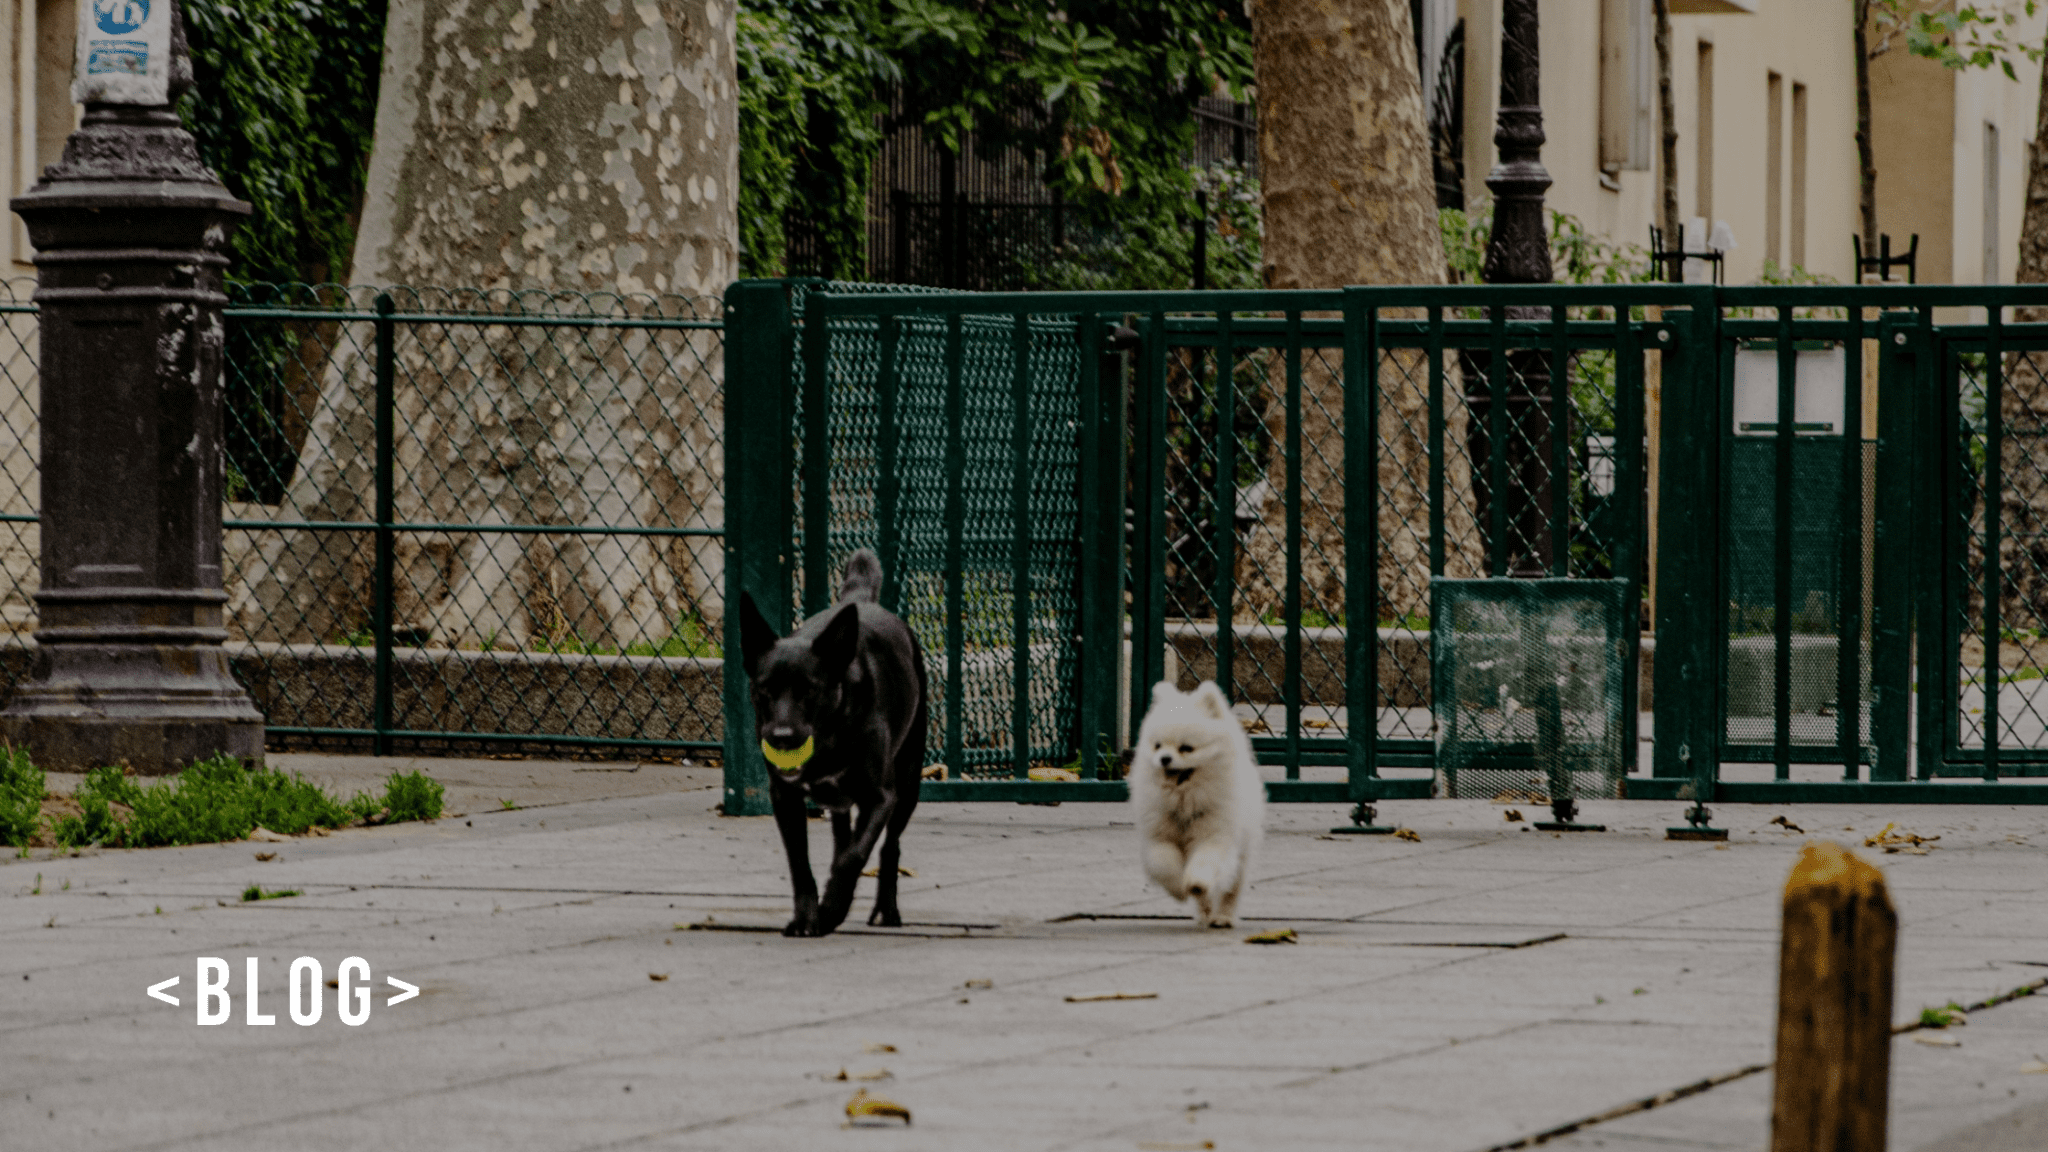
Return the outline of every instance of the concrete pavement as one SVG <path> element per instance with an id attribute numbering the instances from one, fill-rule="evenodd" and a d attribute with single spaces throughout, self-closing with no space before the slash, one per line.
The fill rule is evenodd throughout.
<path id="1" fill-rule="evenodd" d="M 661 777 L 526 760 L 444 765 L 464 781 L 459 818 L 292 841 L 5 860 L 0 874 L 0 1131 L 44 1149 L 470 1148 L 1247 1149 L 1314 1147 L 1480 1152 L 1771 1060 L 1777 905 L 1783 877 L 1808 834 L 1857 842 L 1889 821 L 1942 840 L 1927 856 L 1879 856 L 1903 918 L 1897 1014 L 1989 997 L 2048 976 L 2048 809 L 1718 806 L 1736 841 L 1726 848 L 1661 840 L 1680 804 L 1595 802 L 1584 807 L 1613 832 L 1564 836 L 1524 831 L 1492 803 L 1424 801 L 1383 804 L 1381 816 L 1416 829 L 1421 841 L 1327 836 L 1335 807 L 1277 805 L 1237 932 L 1200 931 L 1137 874 L 1133 834 L 1120 808 L 927 804 L 905 838 L 902 930 L 866 929 L 867 884 L 849 930 L 817 942 L 780 938 L 788 891 L 771 821 L 716 817 L 716 772 L 665 765 Z M 2035 1149 L 2048 1118 L 2048 1075 L 2020 1071 L 2048 1054 L 2048 995 L 1977 1012 L 1950 1048 L 1899 1038 L 1894 1059 L 1894 1149 Z M 1550 1140 L 1557 1148 L 1763 1148 L 1771 1081 L 1767 1071 Z M 287 1015 L 286 971 L 297 957 L 366 959 L 378 990 L 366 1024 L 344 1025 L 329 988 L 321 1022 L 302 1028 Z M 225 1026 L 195 1024 L 196 957 L 228 959 L 234 1010 Z M 857 1086 L 912 1108 L 914 1128 L 843 1130 L 842 1106 Z M 305 758 L 296 767 L 337 780 L 380 777 L 386 761 Z M 491 801 L 522 778 L 568 802 L 509 811 Z M 258 956 L 264 1027 L 245 1024 L 244 970 Z M 1251 947 L 1247 932 L 1285 926 L 1299 945 Z M 389 975 L 422 988 L 418 998 L 387 1007 Z M 146 997 L 145 988 L 175 975 L 178 1008 Z M 303 895 L 243 904 L 250 883 Z M 1066 996 L 1113 991 L 1157 998 L 1070 1003 Z M 814 853 L 822 857 L 829 829 L 813 822 Z"/>

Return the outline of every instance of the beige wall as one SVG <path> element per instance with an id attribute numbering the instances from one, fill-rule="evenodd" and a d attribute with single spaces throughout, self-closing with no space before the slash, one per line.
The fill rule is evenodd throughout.
<path id="1" fill-rule="evenodd" d="M 1954 269 L 1956 186 L 1963 173 L 1955 171 L 1956 84 L 1952 73 L 1937 62 L 1908 55 L 1902 45 L 1871 64 L 1873 147 L 1878 174 L 1876 189 L 1879 230 L 1892 236 L 1895 254 L 1909 244 L 1912 235 L 1919 235 L 1918 278 L 1925 283 L 1951 282 Z"/>
<path id="2" fill-rule="evenodd" d="M 80 109 L 68 99 L 74 53 L 76 0 L 0 0 L 0 26 L 7 30 L 10 51 L 0 55 L 0 140 L 0 173 L 7 174 L 5 191 L 11 196 L 27 189 L 39 176 L 42 168 L 60 157 L 65 139 L 76 125 Z M 0 279 L 17 279 L 34 276 L 25 228 L 10 214 L 7 226 L 0 229 Z"/>
<path id="3" fill-rule="evenodd" d="M 1793 87 L 1805 87 L 1804 268 L 1845 280 L 1853 279 L 1851 237 L 1859 230 L 1853 38 L 1845 0 L 1766 0 L 1755 14 L 1681 15 L 1672 18 L 1673 89 L 1677 112 L 1680 215 L 1698 214 L 1699 43 L 1714 45 L 1712 217 L 1728 221 L 1738 245 L 1726 265 L 1730 284 L 1755 281 L 1769 256 L 1793 262 Z M 1984 123 L 1998 126 L 2000 278 L 2009 281 L 2016 258 L 2028 142 L 2032 138 L 2039 70 L 2026 65 L 2016 83 L 1997 72 L 1951 73 L 1932 62 L 1910 59 L 1901 48 L 1873 65 L 1880 226 L 1901 246 L 1914 230 L 1922 234 L 1921 281 L 1982 281 Z M 1614 242 L 1646 246 L 1660 196 L 1655 169 L 1617 173 L 1618 190 L 1603 185 L 1599 164 L 1601 5 L 1594 0 L 1552 0 L 1541 5 L 1546 166 L 1554 179 L 1548 202 Z M 1495 160 L 1491 139 L 1497 95 L 1499 0 L 1460 0 L 1467 30 L 1466 141 L 1468 203 L 1485 201 L 1484 175 Z M 1779 199 L 1767 203 L 1768 85 L 1773 71 L 1782 78 Z M 1766 251 L 1767 213 L 1777 212 L 1781 223 L 1780 253 Z M 2038 39 L 2045 14 L 2017 39 Z"/>
<path id="4" fill-rule="evenodd" d="M 2017 83 L 1992 70 L 1955 75 L 1954 118 L 1954 203 L 1957 209 L 1954 230 L 1952 279 L 1958 282 L 2012 282 L 2017 268 L 2019 228 L 2025 205 L 2025 190 L 2039 98 L 2039 65 L 2019 67 Z M 1984 123 L 1998 124 L 1996 268 L 1987 269 L 1983 257 Z M 2033 28 L 2017 39 L 2039 41 L 2043 30 L 2038 19 Z M 1881 170 L 1879 188 L 1879 219 L 1885 215 L 1885 189 Z"/>

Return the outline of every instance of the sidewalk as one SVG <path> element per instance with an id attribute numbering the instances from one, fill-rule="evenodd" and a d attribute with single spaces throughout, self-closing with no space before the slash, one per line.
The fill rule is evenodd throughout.
<path id="1" fill-rule="evenodd" d="M 905 837 L 904 930 L 866 929 L 866 892 L 847 931 L 813 942 L 758 931 L 788 918 L 788 888 L 771 820 L 716 817 L 717 772 L 673 765 L 604 772 L 605 765 L 294 756 L 287 765 L 353 789 L 403 765 L 449 780 L 452 818 L 269 845 L 239 844 L 0 861 L 0 1129 L 24 1147 L 55 1149 L 1196 1149 L 1328 1148 L 1479 1152 L 1771 1059 L 1778 892 L 1804 835 L 1768 824 L 1781 812 L 1813 834 L 1859 843 L 1890 821 L 1941 841 L 1928 856 L 1879 856 L 1902 915 L 1897 1016 L 1954 1000 L 1968 1004 L 2048 976 L 2048 812 L 2020 808 L 1716 807 L 1736 841 L 1726 848 L 1661 840 L 1680 804 L 1604 802 L 1584 806 L 1613 831 L 1562 837 L 1522 830 L 1491 803 L 1389 802 L 1380 815 L 1418 830 L 1420 842 L 1324 835 L 1343 815 L 1335 807 L 1278 805 L 1238 931 L 1199 931 L 1141 878 L 1121 808 L 925 805 Z M 2048 1077 L 2019 1069 L 2048 1055 L 2048 994 L 1975 1013 L 1955 1048 L 1896 1042 L 1891 1147 L 1899 1152 L 2039 1149 L 2048 1122 Z M 1548 1149 L 1762 1149 L 1766 1143 L 1768 1071 L 1551 1140 Z M 367 1024 L 344 1026 L 329 988 L 321 1023 L 301 1028 L 286 1014 L 286 969 L 301 956 L 367 959 L 378 991 Z M 226 1026 L 194 1025 L 196 956 L 227 958 L 236 1002 Z M 843 1103 L 860 1086 L 914 1110 L 910 1130 L 842 1130 Z M 259 956 L 265 1028 L 244 1025 L 244 957 Z M 1293 926 L 1300 945 L 1250 947 L 1247 932 Z M 421 987 L 419 998 L 387 1007 L 387 974 Z M 1069 994 L 1155 992 L 1156 999 L 1068 1003 Z M 147 998 L 145 988 L 175 975 L 179 1008 Z M 251 883 L 304 894 L 244 904 Z M 830 836 L 813 822 L 814 857 Z"/>

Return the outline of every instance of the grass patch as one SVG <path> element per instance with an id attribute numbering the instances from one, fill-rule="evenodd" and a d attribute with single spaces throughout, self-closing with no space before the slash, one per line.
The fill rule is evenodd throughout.
<path id="1" fill-rule="evenodd" d="M 41 807 L 46 787 L 43 771 L 34 765 L 25 751 L 4 746 L 4 759 L 0 759 L 0 845 L 24 848 L 34 839 L 41 825 Z"/>
<path id="2" fill-rule="evenodd" d="M 415 772 L 402 775 L 394 771 L 388 779 L 383 800 L 383 822 L 400 822 L 430 820 L 438 818 L 443 809 L 444 789 L 440 783 L 420 772 Z"/>
<path id="3" fill-rule="evenodd" d="M 290 889 L 264 889 L 258 885 L 252 885 L 243 891 L 241 898 L 243 902 L 252 902 L 256 901 L 295 897 L 301 894 L 300 890 Z"/>
<path id="4" fill-rule="evenodd" d="M 1922 1028 L 1943 1029 L 1966 1017 L 1964 1008 L 1952 1001 L 1941 1008 L 1923 1008 L 1919 1018 L 1919 1023 Z"/>
<path id="5" fill-rule="evenodd" d="M 245 839 L 258 826 L 286 835 L 301 835 L 315 826 L 329 828 L 438 818 L 443 808 L 443 787 L 421 772 L 391 774 L 381 795 L 364 791 L 343 802 L 300 776 L 222 755 L 189 766 L 176 776 L 152 785 L 141 784 L 115 766 L 90 771 L 71 799 L 79 811 L 53 821 L 51 837 L 58 846 L 158 847 Z"/>

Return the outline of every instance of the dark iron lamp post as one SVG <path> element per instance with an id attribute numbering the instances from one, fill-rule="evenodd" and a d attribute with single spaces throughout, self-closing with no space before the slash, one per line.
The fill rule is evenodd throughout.
<path id="1" fill-rule="evenodd" d="M 1554 380 L 1548 355 L 1538 348 L 1509 350 L 1502 365 L 1486 355 L 1468 360 L 1468 399 L 1477 511 L 1488 546 L 1490 575 L 1528 578 L 1568 574 L 1559 561 L 1568 545 L 1553 533 L 1553 501 L 1567 497 L 1569 476 L 1554 475 L 1554 438 L 1569 432 L 1554 425 L 1554 388 L 1568 385 Z M 1492 225 L 1483 267 L 1484 280 L 1492 284 L 1546 284 L 1554 279 L 1545 223 L 1544 194 L 1552 181 L 1540 158 L 1545 137 L 1541 113 L 1538 0 L 1503 0 L 1501 69 L 1495 142 L 1499 160 L 1485 180 L 1494 197 Z M 1605 830 L 1599 825 L 1578 824 L 1572 781 L 1559 756 L 1538 754 L 1539 761 L 1548 761 L 1553 820 L 1535 825 L 1544 830 Z M 1539 744 L 1555 749 L 1561 729 L 1559 696 L 1555 685 L 1545 685 L 1538 702 Z M 1549 320 L 1548 307 L 1507 308 L 1509 320 Z"/>
<path id="2" fill-rule="evenodd" d="M 226 657 L 221 549 L 223 290 L 229 233 L 251 207 L 233 197 L 206 166 L 171 106 L 192 81 L 180 23 L 170 0 L 159 0 L 171 28 L 152 103 L 91 99 L 61 158 L 30 191 L 12 201 L 37 251 L 40 340 L 40 584 L 35 672 L 0 716 L 0 732 L 48 769 L 75 772 L 123 761 L 140 773 L 162 774 L 220 752 L 255 758 L 263 752 L 263 720 Z M 96 6 L 83 5 L 80 19 L 95 19 Z"/>
<path id="3" fill-rule="evenodd" d="M 1534 578 L 1550 572 L 1557 542 L 1551 539 L 1552 451 L 1550 364 L 1541 350 L 1512 350 L 1497 373 L 1488 353 L 1468 357 L 1467 388 L 1476 507 L 1490 575 Z M 1537 0 L 1503 0 L 1499 111 L 1494 139 L 1500 159 L 1485 180 L 1494 197 L 1492 224 L 1483 266 L 1484 280 L 1491 284 L 1544 284 L 1554 279 L 1544 219 L 1544 193 L 1552 182 L 1539 157 L 1545 138 L 1540 107 Z M 1548 308 L 1508 308 L 1510 320 L 1547 319 Z"/>

